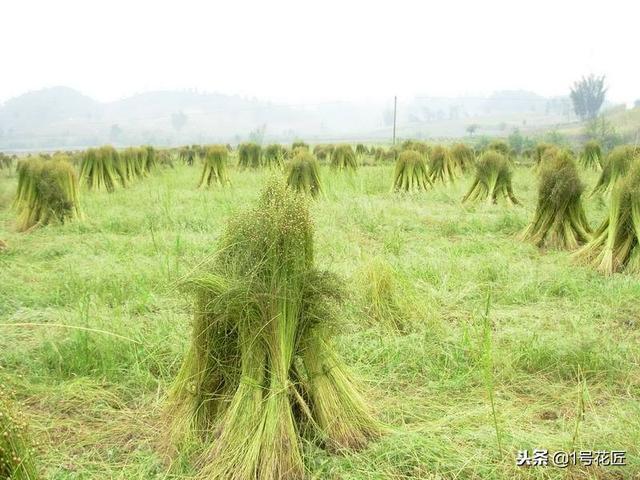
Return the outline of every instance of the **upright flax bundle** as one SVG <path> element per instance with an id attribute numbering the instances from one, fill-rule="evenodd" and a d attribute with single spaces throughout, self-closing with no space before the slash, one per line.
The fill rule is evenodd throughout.
<path id="1" fill-rule="evenodd" d="M 640 165 L 637 161 L 628 173 L 616 182 L 611 195 L 608 216 L 595 232 L 592 240 L 575 253 L 575 258 L 592 265 L 599 271 L 608 275 L 622 271 L 640 274 Z"/>
<path id="2" fill-rule="evenodd" d="M 18 176 L 18 185 L 13 207 L 18 213 L 18 229 L 22 231 L 27 230 L 39 225 L 44 225 L 56 221 L 64 221 L 81 216 L 78 189 L 78 183 L 75 171 L 69 162 L 66 156 L 57 156 L 52 159 L 45 159 L 38 157 L 31 157 L 20 161 L 17 168 Z"/>
<path id="3" fill-rule="evenodd" d="M 223 186 L 227 185 L 230 183 L 227 171 L 227 167 L 228 149 L 223 145 L 212 145 L 205 149 L 203 168 L 198 187 Z"/>
<path id="4" fill-rule="evenodd" d="M 204 269 L 187 282 L 196 298 L 194 330 L 191 345 L 170 397 L 170 413 L 173 440 L 182 446 L 193 440 L 205 443 L 200 459 L 201 477 L 216 479 L 297 479 L 305 476 L 300 439 L 305 435 L 331 449 L 358 448 L 381 432 L 378 424 L 368 411 L 344 366 L 331 347 L 330 331 L 341 286 L 333 275 L 314 269 L 312 226 L 305 197 L 272 179 L 263 192 L 257 206 L 234 219 L 220 240 L 217 253 Z"/>
<path id="5" fill-rule="evenodd" d="M 580 179 L 574 162 L 568 152 L 561 152 L 546 160 L 541 164 L 537 206 L 534 218 L 522 234 L 522 238 L 532 242 L 540 247 L 547 247 L 561 249 L 573 249 L 588 241 L 590 237 L 590 228 L 582 204 L 581 197 L 584 190 L 584 186 Z"/>
<path id="6" fill-rule="evenodd" d="M 462 200 L 464 202 L 468 201 L 483 200 L 487 203 L 497 203 L 498 198 L 502 197 L 510 204 L 520 204 L 513 193 L 512 184 L 512 172 L 508 161 L 505 156 L 493 150 L 489 150 L 482 154 L 475 166 L 476 170 L 476 176 L 469 190 Z"/>

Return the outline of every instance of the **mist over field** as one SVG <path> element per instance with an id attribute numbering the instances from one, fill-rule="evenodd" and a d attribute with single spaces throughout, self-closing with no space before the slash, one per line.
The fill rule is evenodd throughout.
<path id="1" fill-rule="evenodd" d="M 7 101 L 0 108 L 0 149 L 45 149 L 86 147 L 109 143 L 121 146 L 144 144 L 167 146 L 196 143 L 237 143 L 251 139 L 263 142 L 289 142 L 298 138 L 321 142 L 332 141 L 387 141 L 391 135 L 393 120 L 393 97 L 388 101 L 357 102 L 353 101 L 288 104 L 230 95 L 202 93 L 195 91 L 160 91 L 143 93 L 113 102 L 99 102 L 70 88 L 56 87 L 27 93 Z M 398 135 L 428 139 L 465 136 L 468 125 L 478 124 L 478 133 L 488 135 L 506 134 L 515 128 L 527 131 L 568 122 L 574 118 L 569 97 L 546 98 L 526 91 L 503 91 L 484 97 L 417 97 L 399 100 L 397 127 Z"/>
<path id="2" fill-rule="evenodd" d="M 580 0 L 317 1 L 5 0 L 0 5 L 0 480 L 640 480 L 640 71 L 637 60 L 639 2 Z"/>

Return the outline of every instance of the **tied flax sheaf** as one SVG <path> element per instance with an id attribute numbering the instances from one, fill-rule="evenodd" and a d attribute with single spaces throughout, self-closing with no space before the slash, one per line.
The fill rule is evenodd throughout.
<path id="1" fill-rule="evenodd" d="M 18 230 L 24 231 L 53 222 L 61 222 L 82 216 L 79 200 L 77 175 L 65 155 L 57 155 L 51 159 L 44 159 L 40 157 L 32 157 L 19 161 L 17 166 L 18 184 L 13 207 L 18 216 L 17 224 Z"/>
<path id="2" fill-rule="evenodd" d="M 191 345 L 170 395 L 168 412 L 172 439 L 179 448 L 200 445 L 199 465 L 201 479 L 301 479 L 305 473 L 302 451 L 302 439 L 314 441 L 331 451 L 362 448 L 369 440 L 380 435 L 382 428 L 372 415 L 344 365 L 331 346 L 331 330 L 339 316 L 337 309 L 341 298 L 341 284 L 335 276 L 314 267 L 312 227 L 306 197 L 295 192 L 279 180 L 271 179 L 263 191 L 257 205 L 231 221 L 220 241 L 215 256 L 185 283 L 195 297 L 194 327 Z"/>
<path id="3" fill-rule="evenodd" d="M 307 151 L 303 150 L 298 152 L 293 159 L 287 164 L 286 171 L 287 185 L 296 191 L 308 194 L 315 198 L 322 191 L 319 170 L 319 164 L 315 157 Z"/>

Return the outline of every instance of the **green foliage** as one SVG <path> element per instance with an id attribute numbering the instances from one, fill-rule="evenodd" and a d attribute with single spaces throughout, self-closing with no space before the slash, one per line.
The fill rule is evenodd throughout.
<path id="1" fill-rule="evenodd" d="M 579 177 L 574 161 L 569 153 L 565 151 L 554 155 L 543 162 L 540 173 L 540 179 L 536 211 L 533 220 L 521 235 L 524 240 L 531 241 L 537 246 L 558 249 L 574 249 L 588 241 L 590 237 L 590 228 L 582 205 L 581 196 L 584 190 L 584 186 Z"/>
<path id="2" fill-rule="evenodd" d="M 319 165 L 317 159 L 307 151 L 303 150 L 298 152 L 288 164 L 286 168 L 287 185 L 291 188 L 299 192 L 307 193 L 314 197 L 318 195 L 321 191 L 321 185 L 319 171 Z"/>
<path id="3" fill-rule="evenodd" d="M 587 119 L 591 119 L 596 117 L 605 99 L 607 90 L 604 85 L 605 80 L 605 76 L 597 77 L 592 74 L 587 77 L 582 77 L 581 81 L 576 81 L 571 88 L 570 94 L 576 115 L 583 120 Z"/>
<path id="4" fill-rule="evenodd" d="M 347 144 L 336 145 L 333 151 L 331 157 L 331 167 L 336 168 L 342 170 L 346 169 L 355 170 L 357 169 L 357 161 L 356 156 L 351 146 Z"/>
<path id="5" fill-rule="evenodd" d="M 308 151 L 309 151 L 309 145 L 302 141 L 296 141 L 292 143 L 291 150 L 294 151 L 297 149 L 302 149 Z"/>
<path id="6" fill-rule="evenodd" d="M 272 179 L 263 191 L 257 206 L 232 220 L 220 240 L 216 256 L 188 282 L 188 290 L 195 294 L 195 321 L 191 345 L 171 395 L 169 417 L 172 421 L 172 438 L 180 443 L 202 440 L 201 475 L 206 478 L 263 479 L 297 479 L 303 477 L 305 469 L 302 453 L 302 434 L 332 450 L 363 447 L 369 439 L 380 435 L 378 423 L 370 416 L 345 367 L 331 347 L 329 326 L 338 316 L 335 308 L 341 295 L 340 283 L 331 274 L 314 269 L 312 225 L 305 198 Z"/>
<path id="7" fill-rule="evenodd" d="M 507 140 L 511 151 L 517 156 L 523 155 L 525 151 L 533 147 L 534 143 L 530 138 L 523 136 L 519 129 L 515 128 L 509 136 Z"/>
<path id="8" fill-rule="evenodd" d="M 640 152 L 637 147 L 630 145 L 618 146 L 608 154 L 605 160 L 601 174 L 592 192 L 592 195 L 599 193 L 604 194 L 609 193 L 617 181 L 627 173 L 634 162 L 636 163 Z"/>
<path id="9" fill-rule="evenodd" d="M 423 155 L 414 150 L 404 150 L 398 157 L 396 164 L 394 175 L 392 190 L 397 191 L 411 192 L 427 190 L 432 184 L 430 179 L 426 161 Z"/>
<path id="10" fill-rule="evenodd" d="M 429 176 L 431 183 L 435 183 L 439 182 L 448 183 L 454 181 L 458 172 L 457 165 L 451 156 L 449 151 L 446 147 L 439 145 L 432 147 L 430 154 L 428 155 L 429 171 Z"/>
<path id="11" fill-rule="evenodd" d="M 260 167 L 262 163 L 262 149 L 259 144 L 253 143 L 243 143 L 238 146 L 238 163 L 239 167 L 244 168 L 251 168 L 255 169 Z"/>
<path id="12" fill-rule="evenodd" d="M 599 142 L 602 147 L 605 151 L 609 151 L 618 146 L 624 143 L 623 135 L 620 134 L 613 123 L 607 120 L 604 114 L 587 121 L 584 127 L 584 135 L 590 139 Z"/>
<path id="13" fill-rule="evenodd" d="M 602 151 L 599 143 L 595 140 L 588 140 L 585 144 L 579 158 L 582 165 L 586 168 L 595 169 L 597 170 L 602 169 Z"/>
<path id="14" fill-rule="evenodd" d="M 81 216 L 78 192 L 78 183 L 75 171 L 65 156 L 58 156 L 53 159 L 46 160 L 39 157 L 31 157 L 20 161 L 18 165 L 18 186 L 13 206 L 18 214 L 18 230 L 23 231 L 53 222 L 61 222 Z"/>
<path id="15" fill-rule="evenodd" d="M 203 169 L 198 187 L 210 187 L 213 185 L 224 186 L 230 183 L 227 172 L 227 167 L 228 149 L 223 145 L 213 145 L 206 148 L 203 164 Z"/>
<path id="16" fill-rule="evenodd" d="M 5 386 L 0 385 L 0 478 L 10 480 L 35 480 L 40 478 L 34 463 L 34 453 L 29 439 L 26 420 L 17 410 Z"/>
<path id="17" fill-rule="evenodd" d="M 577 259 L 589 264 L 605 275 L 611 275 L 617 272 L 624 271 L 636 274 L 640 274 L 640 250 L 639 246 L 640 234 L 640 164 L 636 162 L 631 166 L 628 174 L 615 183 L 611 197 L 608 216 L 594 234 L 592 240 L 574 254 Z"/>
<path id="18" fill-rule="evenodd" d="M 499 198 L 503 198 L 510 204 L 519 204 L 513 193 L 511 178 L 512 174 L 510 166 L 505 156 L 494 150 L 490 150 L 481 155 L 476 164 L 476 176 L 468 192 L 463 198 L 463 202 L 469 201 L 484 200 L 489 204 L 495 204 Z"/>

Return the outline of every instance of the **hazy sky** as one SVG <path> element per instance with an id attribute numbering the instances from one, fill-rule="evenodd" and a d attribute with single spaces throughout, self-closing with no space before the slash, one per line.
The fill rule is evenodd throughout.
<path id="1" fill-rule="evenodd" d="M 263 97 L 286 103 L 302 103 L 417 95 L 452 96 L 465 94 L 480 95 L 503 89 L 529 89 L 544 95 L 566 94 L 572 81 L 589 72 L 607 74 L 611 100 L 631 102 L 640 96 L 640 69 L 637 56 L 640 3 L 636 0 L 483 0 L 411 1 L 288 0 L 170 1 L 125 0 L 95 1 L 49 0 L 5 0 L 0 3 L 0 65 L 0 102 L 29 90 L 58 85 L 70 86 L 100 100 L 112 100 L 147 90 L 197 88 L 204 91 Z"/>

